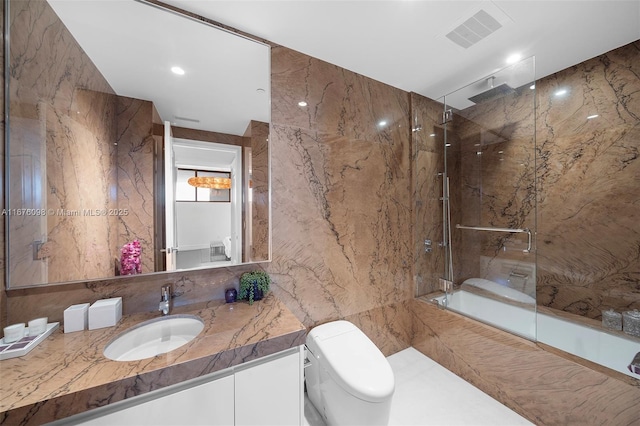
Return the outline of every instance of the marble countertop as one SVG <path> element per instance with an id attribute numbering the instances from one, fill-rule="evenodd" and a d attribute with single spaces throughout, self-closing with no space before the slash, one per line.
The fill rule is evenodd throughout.
<path id="1" fill-rule="evenodd" d="M 126 316 L 114 327 L 64 334 L 62 326 L 25 356 L 0 361 L 0 424 L 40 424 L 58 419 L 220 370 L 293 347 L 304 344 L 306 327 L 272 293 L 264 299 L 251 305 L 245 302 L 226 304 L 222 300 L 173 308 L 171 314 L 190 314 L 199 316 L 206 325 L 198 337 L 187 344 L 168 353 L 144 360 L 125 362 L 108 360 L 102 353 L 105 345 L 121 332 L 143 321 L 159 317 L 160 313 L 143 313 Z"/>

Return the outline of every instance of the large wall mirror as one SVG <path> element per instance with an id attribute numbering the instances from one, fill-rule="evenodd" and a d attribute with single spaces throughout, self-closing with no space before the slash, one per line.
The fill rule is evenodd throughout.
<path id="1" fill-rule="evenodd" d="M 270 102 L 270 47 L 169 9 L 161 4 L 142 1 L 7 0 L 5 83 L 7 87 L 6 167 L 7 285 L 11 288 L 100 279 L 166 271 L 237 265 L 270 260 L 270 165 L 269 142 Z"/>

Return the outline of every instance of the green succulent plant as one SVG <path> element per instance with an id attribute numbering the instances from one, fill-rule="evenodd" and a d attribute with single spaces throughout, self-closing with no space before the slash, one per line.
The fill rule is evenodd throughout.
<path id="1" fill-rule="evenodd" d="M 256 299 L 256 294 L 253 293 L 255 289 L 262 291 L 263 295 L 266 295 L 270 288 L 271 280 L 270 276 L 265 272 L 261 270 L 256 270 L 241 274 L 238 298 L 242 300 L 247 299 L 251 306 Z"/>

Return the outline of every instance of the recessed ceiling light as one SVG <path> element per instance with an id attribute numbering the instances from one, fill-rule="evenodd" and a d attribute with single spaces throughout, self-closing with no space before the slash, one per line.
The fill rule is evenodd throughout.
<path id="1" fill-rule="evenodd" d="M 532 90 L 536 89 L 535 88 L 535 84 L 532 84 L 529 88 Z"/>
<path id="2" fill-rule="evenodd" d="M 598 117 L 599 115 L 597 114 L 593 114 L 595 115 L 591 115 L 586 118 L 588 119 L 593 119 Z"/>
<path id="3" fill-rule="evenodd" d="M 428 136 L 432 137 L 435 137 L 436 135 L 437 134 L 433 133 Z"/>
<path id="4" fill-rule="evenodd" d="M 184 69 L 180 68 L 182 67 L 175 66 L 171 68 L 171 71 L 175 74 L 180 75 L 184 75 L 185 73 Z"/>
<path id="5" fill-rule="evenodd" d="M 520 54 L 516 53 L 511 55 L 506 59 L 506 63 L 508 64 L 512 64 L 516 63 L 520 60 L 522 56 Z"/>
<path id="6" fill-rule="evenodd" d="M 304 107 L 308 105 L 307 102 L 303 101 L 299 101 L 301 102 L 298 102 L 298 106 L 303 107 Z"/>
<path id="7" fill-rule="evenodd" d="M 568 91 L 565 89 L 561 89 L 557 91 L 553 94 L 557 97 L 560 97 L 566 95 Z"/>
<path id="8" fill-rule="evenodd" d="M 377 124 L 382 127 L 382 126 L 386 126 L 387 122 L 384 120 L 381 121 Z"/>

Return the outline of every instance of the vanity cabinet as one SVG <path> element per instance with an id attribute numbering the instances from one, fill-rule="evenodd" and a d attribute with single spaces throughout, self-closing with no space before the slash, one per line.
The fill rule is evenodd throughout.
<path id="1" fill-rule="evenodd" d="M 89 425 L 93 426 L 132 425 L 244 425 L 298 425 L 302 424 L 303 408 L 303 352 L 301 347 L 296 347 L 211 374 L 184 382 L 51 423 L 54 425 Z"/>
<path id="2" fill-rule="evenodd" d="M 299 351 L 280 358 L 239 369 L 234 375 L 235 385 L 235 426 L 261 425 L 300 425 L 303 405 L 303 379 L 301 355 Z"/>

